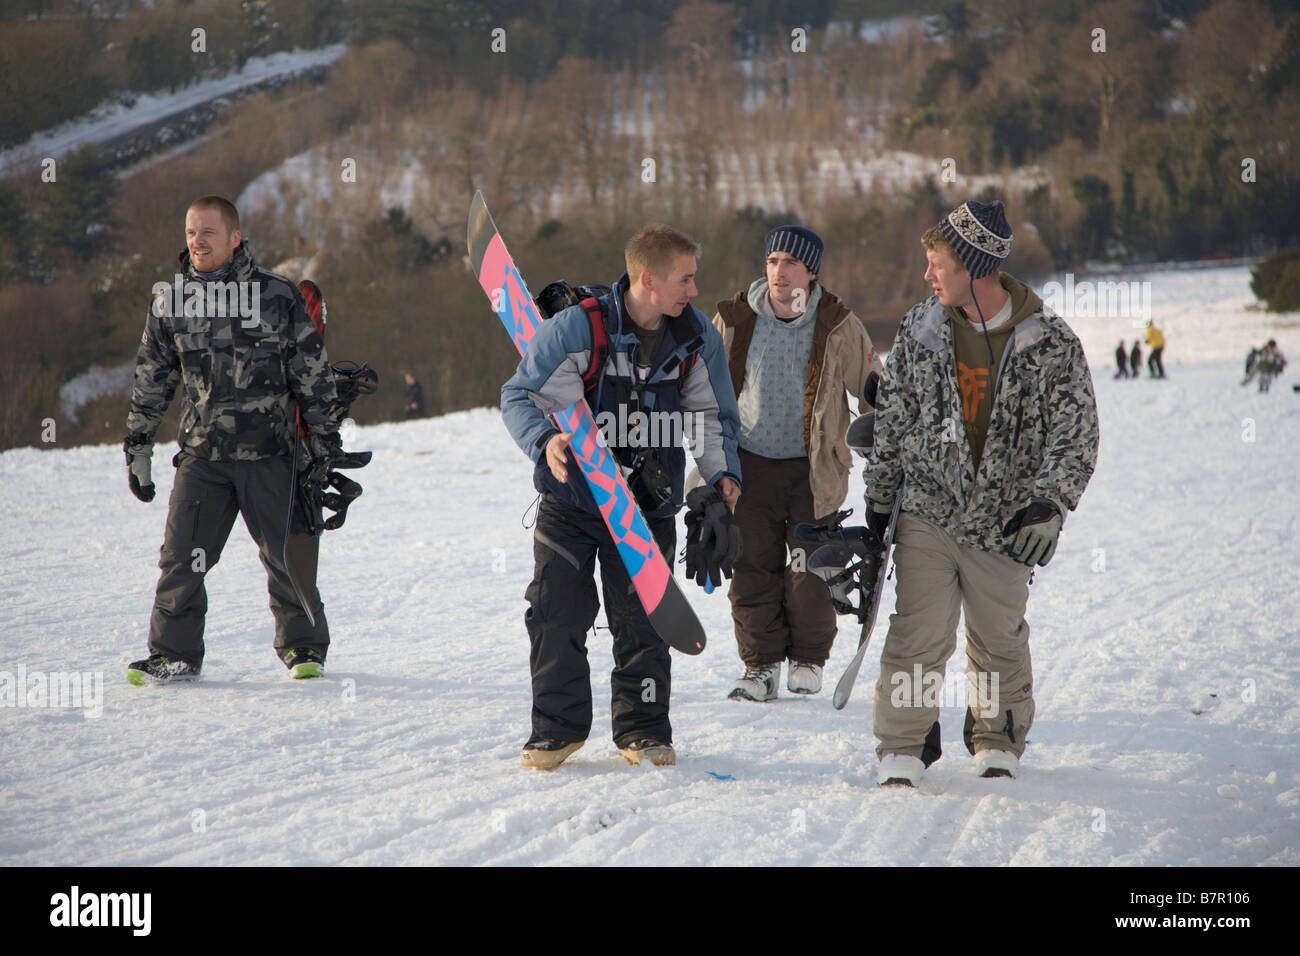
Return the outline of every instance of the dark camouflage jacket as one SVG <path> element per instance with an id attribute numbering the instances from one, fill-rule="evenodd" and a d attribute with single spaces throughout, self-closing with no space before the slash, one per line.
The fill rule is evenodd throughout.
<path id="1" fill-rule="evenodd" d="M 1014 328 L 997 374 L 988 434 L 977 473 L 962 417 L 950 317 L 934 296 L 914 306 L 904 318 L 888 357 L 878 397 L 873 449 L 864 472 L 868 501 L 890 507 L 906 476 L 901 508 L 946 529 L 959 544 L 994 552 L 1003 552 L 1002 526 L 1034 496 L 1055 502 L 1063 517 L 1076 506 L 1095 468 L 1099 437 L 1098 420 L 1090 372 L 1080 343 L 1067 324 L 1022 284 L 1003 273 L 1014 299 L 1029 296 L 1031 313 Z"/>
<path id="2" fill-rule="evenodd" d="M 178 439 L 184 451 L 209 460 L 253 460 L 290 453 L 296 433 L 295 405 L 312 433 L 338 430 L 332 411 L 338 396 L 322 338 L 313 325 L 297 288 L 287 279 L 257 267 L 246 242 L 236 248 L 225 283 L 244 283 L 246 310 L 238 307 L 238 293 L 223 302 L 220 296 L 237 288 L 234 284 L 215 289 L 216 282 L 205 283 L 195 274 L 186 250 L 179 258 L 187 289 L 180 303 L 170 292 L 154 297 L 137 356 L 127 427 L 129 437 L 142 436 L 152 442 L 178 383 L 183 387 Z"/>

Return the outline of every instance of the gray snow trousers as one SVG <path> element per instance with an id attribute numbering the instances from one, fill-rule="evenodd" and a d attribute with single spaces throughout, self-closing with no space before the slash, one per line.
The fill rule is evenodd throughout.
<path id="1" fill-rule="evenodd" d="M 242 514 L 246 527 L 259 548 L 261 562 L 267 571 L 270 608 L 275 618 L 275 648 L 280 657 L 291 648 L 312 648 L 325 657 L 329 643 L 328 627 L 316 583 L 319 537 L 291 533 L 287 551 L 293 574 L 316 619 L 314 628 L 298 600 L 283 557 L 292 462 L 288 457 L 274 457 L 253 461 L 216 462 L 181 454 L 173 487 L 159 564 L 161 571 L 150 623 L 149 650 L 200 667 L 205 651 L 203 637 L 207 607 L 205 573 L 217 564 L 237 514 Z"/>

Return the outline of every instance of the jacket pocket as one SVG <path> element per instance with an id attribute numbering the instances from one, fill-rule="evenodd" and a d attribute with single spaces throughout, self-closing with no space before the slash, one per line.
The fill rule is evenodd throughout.
<path id="1" fill-rule="evenodd" d="M 279 333 L 264 326 L 259 326 L 252 329 L 240 329 L 236 332 L 238 344 L 235 351 L 235 384 L 240 394 L 253 395 L 282 394 L 286 388 L 283 355 L 283 341 Z"/>
<path id="2" fill-rule="evenodd" d="M 209 401 L 213 375 L 211 340 L 211 330 L 205 327 L 195 327 L 176 331 L 174 338 L 175 344 L 180 359 L 183 381 L 187 397 L 192 405 L 196 406 Z"/>

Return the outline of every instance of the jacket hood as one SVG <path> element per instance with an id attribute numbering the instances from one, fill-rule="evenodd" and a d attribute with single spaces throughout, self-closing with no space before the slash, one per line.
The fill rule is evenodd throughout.
<path id="1" fill-rule="evenodd" d="M 764 276 L 752 282 L 746 295 L 747 302 L 756 315 L 775 316 L 768 297 L 769 283 Z M 799 327 L 816 316 L 822 295 L 821 283 L 814 282 L 803 314 L 795 319 L 787 320 L 789 327 Z"/>
<path id="2" fill-rule="evenodd" d="M 998 279 L 1004 290 L 1010 295 L 1012 314 L 1005 324 L 992 331 L 1004 331 L 1017 325 L 1030 316 L 1043 311 L 1043 302 L 1036 292 L 1026 284 L 1005 272 L 998 272 Z M 955 307 L 943 306 L 944 311 L 952 321 L 971 321 L 969 316 L 963 316 Z M 978 315 L 971 324 L 979 328 Z"/>

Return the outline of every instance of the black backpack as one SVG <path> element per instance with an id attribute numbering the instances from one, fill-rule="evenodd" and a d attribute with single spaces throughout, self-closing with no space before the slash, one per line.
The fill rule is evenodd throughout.
<path id="1" fill-rule="evenodd" d="M 534 300 L 544 320 L 574 305 L 581 305 L 588 315 L 591 328 L 593 345 L 591 359 L 583 373 L 584 393 L 595 388 L 609 355 L 610 349 L 605 323 L 604 309 L 599 300 L 613 292 L 608 286 L 593 284 L 574 287 L 565 280 L 557 280 L 544 287 Z M 685 378 L 694 365 L 703 341 L 702 334 L 689 342 L 687 356 L 682 360 L 677 385 L 679 392 L 684 386 Z M 683 315 L 669 320 L 676 341 L 683 341 L 683 334 L 691 331 Z"/>

